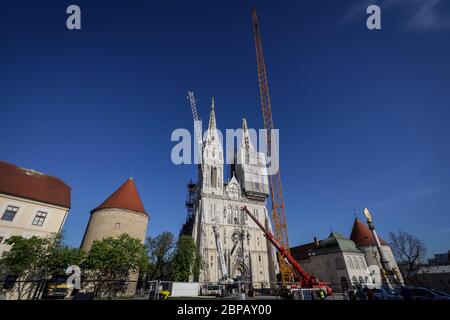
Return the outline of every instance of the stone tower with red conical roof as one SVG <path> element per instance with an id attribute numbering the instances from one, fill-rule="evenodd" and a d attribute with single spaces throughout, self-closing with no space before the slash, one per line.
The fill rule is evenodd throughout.
<path id="1" fill-rule="evenodd" d="M 87 252 L 91 249 L 92 243 L 96 240 L 100 240 L 107 237 L 117 237 L 123 234 L 127 234 L 142 241 L 144 244 L 149 217 L 143 205 L 138 193 L 133 179 L 130 178 L 124 183 L 100 205 L 91 211 L 91 215 L 81 245 L 81 249 Z"/>
<path id="2" fill-rule="evenodd" d="M 364 253 L 367 264 L 372 273 L 372 278 L 381 283 L 382 279 L 379 269 L 382 265 L 380 258 L 380 253 L 378 250 L 374 236 L 368 225 L 363 222 L 356 217 L 355 218 L 350 237 L 357 247 L 360 250 Z M 403 283 L 403 279 L 400 273 L 395 259 L 390 247 L 383 239 L 379 238 L 381 250 L 385 260 L 385 266 L 389 272 L 395 272 L 400 283 Z M 376 268 L 371 268 L 371 266 L 376 266 Z"/>

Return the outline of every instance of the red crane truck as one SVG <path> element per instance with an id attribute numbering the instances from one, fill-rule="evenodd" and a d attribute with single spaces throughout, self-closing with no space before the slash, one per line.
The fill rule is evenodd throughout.
<path id="1" fill-rule="evenodd" d="M 326 295 L 332 295 L 332 289 L 327 282 L 319 281 L 316 277 L 311 275 L 303 269 L 297 261 L 293 258 L 288 249 L 284 248 L 277 240 L 270 231 L 267 230 L 247 208 L 245 205 L 242 209 L 258 226 L 263 232 L 265 236 L 269 241 L 277 250 L 279 253 L 285 260 L 290 267 L 295 279 L 298 283 L 298 285 L 293 285 L 288 288 L 288 292 L 290 296 L 294 298 L 298 297 L 300 288 L 317 289 L 323 290 Z"/>

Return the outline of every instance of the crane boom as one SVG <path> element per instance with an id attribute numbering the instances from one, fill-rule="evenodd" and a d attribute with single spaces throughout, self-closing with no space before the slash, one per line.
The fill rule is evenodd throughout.
<path id="1" fill-rule="evenodd" d="M 196 102 L 193 91 L 189 91 L 187 92 L 188 94 L 187 99 L 189 100 L 191 108 L 194 124 L 194 128 L 198 150 L 199 158 L 201 164 L 202 155 L 201 157 L 203 141 L 202 136 L 201 121 L 199 117 L 196 105 Z"/>
<path id="2" fill-rule="evenodd" d="M 277 250 L 282 257 L 290 266 L 297 274 L 301 279 L 302 286 L 308 286 L 307 284 L 311 283 L 314 278 L 300 266 L 297 262 L 291 255 L 288 249 L 287 249 L 281 244 L 277 240 L 272 234 L 271 232 L 266 229 L 248 209 L 245 205 L 242 209 L 258 226 L 263 232 L 265 236 Z"/>
<path id="3" fill-rule="evenodd" d="M 220 235 L 220 234 L 218 230 L 217 222 L 215 222 L 214 226 L 213 224 L 213 229 L 216 240 L 216 244 L 219 256 L 219 260 L 221 268 L 222 276 L 223 281 L 228 279 L 228 272 L 226 264 L 224 257 L 224 254 L 221 242 Z"/>
<path id="4" fill-rule="evenodd" d="M 252 8 L 252 14 L 253 30 L 256 53 L 257 66 L 260 95 L 264 126 L 267 131 L 267 158 L 270 159 L 272 147 L 271 131 L 274 127 L 273 122 L 268 83 L 265 63 L 263 54 L 259 24 L 256 11 L 256 8 Z M 274 224 L 275 238 L 288 253 L 289 251 L 289 245 L 285 210 L 284 199 L 283 197 L 280 170 L 277 173 L 269 176 L 272 207 L 272 219 Z M 292 274 L 291 269 L 280 253 L 277 255 L 280 267 L 281 279 L 284 284 L 292 281 Z"/>

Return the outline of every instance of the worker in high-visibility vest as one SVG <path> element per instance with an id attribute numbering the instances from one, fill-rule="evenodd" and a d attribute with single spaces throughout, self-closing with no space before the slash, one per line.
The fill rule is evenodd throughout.
<path id="1" fill-rule="evenodd" d="M 326 297 L 326 295 L 325 290 L 321 289 L 319 291 L 319 296 L 320 300 L 324 300 Z"/>
<path id="2" fill-rule="evenodd" d="M 159 296 L 160 294 L 160 299 L 163 300 L 167 300 L 170 295 L 170 291 L 166 290 L 162 290 L 161 292 L 160 290 Z"/>

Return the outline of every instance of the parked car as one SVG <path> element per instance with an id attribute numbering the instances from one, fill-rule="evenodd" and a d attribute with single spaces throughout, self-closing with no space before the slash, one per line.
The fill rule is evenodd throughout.
<path id="1" fill-rule="evenodd" d="M 401 293 L 405 300 L 450 300 L 450 297 L 439 295 L 431 290 L 421 287 L 406 287 L 402 288 Z"/>
<path id="2" fill-rule="evenodd" d="M 222 296 L 222 291 L 219 284 L 213 283 L 208 283 L 201 288 L 201 295 L 206 296 L 214 296 L 218 297 Z"/>
<path id="3" fill-rule="evenodd" d="M 374 299 L 377 300 L 404 300 L 403 296 L 400 295 L 395 291 L 389 288 L 382 287 L 382 288 L 374 290 Z"/>
<path id="4" fill-rule="evenodd" d="M 70 290 L 69 285 L 68 287 L 67 280 L 68 276 L 66 275 L 59 275 L 61 276 L 56 276 L 49 280 L 46 287 L 43 298 L 46 299 L 64 299 L 68 294 Z"/>
<path id="5" fill-rule="evenodd" d="M 450 298 L 450 294 L 445 292 L 439 291 L 434 289 L 430 289 L 432 292 L 440 296 L 446 297 Z"/>

